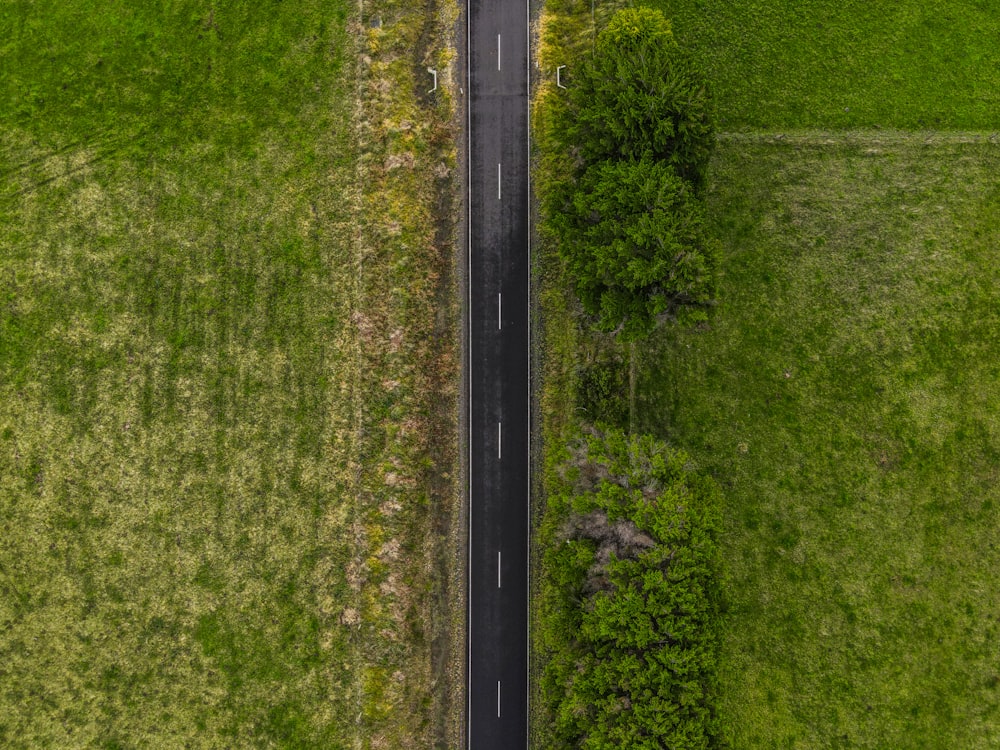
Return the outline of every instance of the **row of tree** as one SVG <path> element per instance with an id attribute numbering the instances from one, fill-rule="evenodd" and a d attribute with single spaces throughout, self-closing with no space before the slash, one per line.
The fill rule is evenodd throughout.
<path id="1" fill-rule="evenodd" d="M 715 712 L 717 643 L 721 602 L 721 562 L 716 540 L 720 523 L 720 493 L 714 482 L 691 469 L 688 456 L 649 436 L 630 436 L 617 428 L 587 429 L 565 446 L 560 457 L 554 444 L 547 448 L 546 509 L 536 537 L 541 551 L 536 634 L 544 724 L 537 739 L 541 747 L 598 750 L 709 750 L 720 746 L 720 730 Z M 716 251 L 706 232 L 704 205 L 708 163 L 714 142 L 704 82 L 674 39 L 669 23 L 659 11 L 630 8 L 617 12 L 596 40 L 592 57 L 575 65 L 566 96 L 546 99 L 544 116 L 543 231 L 557 244 L 563 267 L 585 310 L 599 329 L 615 332 L 625 342 L 643 337 L 663 318 L 702 318 L 714 294 Z M 626 422 L 621 400 L 627 382 L 620 358 L 611 358 L 578 384 L 583 398 L 607 417 Z"/>
<path id="2" fill-rule="evenodd" d="M 546 210 L 573 283 L 584 308 L 600 329 L 619 332 L 626 341 L 647 335 L 661 317 L 689 319 L 701 317 L 714 292 L 715 249 L 705 232 L 703 197 L 707 168 L 714 141 L 705 83 L 674 38 L 668 20 L 659 12 L 645 7 L 619 10 L 596 40 L 592 57 L 580 63 L 579 72 L 572 80 L 558 130 L 574 156 L 573 171 L 551 195 Z"/>
<path id="3" fill-rule="evenodd" d="M 551 494 L 539 537 L 543 550 L 539 618 L 543 699 L 552 722 L 543 746 L 597 750 L 704 750 L 718 746 L 718 728 L 714 708 L 718 611 L 720 607 L 720 561 L 716 538 L 720 523 L 720 496 L 713 481 L 690 470 L 687 455 L 649 437 L 627 437 L 621 430 L 591 431 L 570 446 L 561 465 L 561 492 Z"/>

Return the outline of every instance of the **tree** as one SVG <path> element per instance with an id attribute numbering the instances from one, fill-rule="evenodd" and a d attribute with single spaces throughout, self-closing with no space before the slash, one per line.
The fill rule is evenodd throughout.
<path id="1" fill-rule="evenodd" d="M 691 307 L 708 303 L 713 292 L 714 246 L 706 238 L 702 206 L 691 188 L 665 163 L 643 159 L 618 162 L 600 162 L 587 169 L 563 200 L 563 210 L 552 218 L 560 239 L 561 253 L 585 310 L 596 319 L 598 328 L 620 332 L 627 341 L 648 334 L 661 314 L 690 317 Z"/>
<path id="2" fill-rule="evenodd" d="M 700 191 L 705 186 L 707 165 L 713 146 L 713 133 L 705 82 L 688 56 L 675 41 L 669 21 L 659 11 L 647 8 L 627 8 L 617 12 L 597 38 L 592 59 L 585 63 L 571 90 L 569 131 L 586 165 L 605 159 L 647 159 L 664 160 Z"/>

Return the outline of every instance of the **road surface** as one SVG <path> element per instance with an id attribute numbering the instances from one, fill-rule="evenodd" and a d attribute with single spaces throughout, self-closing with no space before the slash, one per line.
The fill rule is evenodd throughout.
<path id="1" fill-rule="evenodd" d="M 468 742 L 470 750 L 518 750 L 527 746 L 529 395 L 528 71 L 528 8 L 524 0 L 470 0 L 467 9 L 469 220 L 469 334 L 470 456 Z"/>

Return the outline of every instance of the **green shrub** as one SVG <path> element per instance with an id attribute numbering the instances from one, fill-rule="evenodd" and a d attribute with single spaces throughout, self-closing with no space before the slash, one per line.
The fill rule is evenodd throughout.
<path id="1" fill-rule="evenodd" d="M 543 698 L 552 721 L 549 747 L 683 749 L 719 747 L 714 706 L 720 558 L 715 539 L 720 525 L 718 488 L 712 481 L 692 471 L 686 455 L 648 437 L 628 437 L 618 429 L 589 434 L 570 447 L 560 472 L 562 491 L 551 495 L 540 535 L 543 548 L 540 617 Z"/>
<path id="2" fill-rule="evenodd" d="M 664 162 L 643 159 L 638 161 L 600 162 L 587 169 L 563 201 L 563 211 L 552 216 L 552 224 L 560 238 L 560 250 L 585 311 L 595 318 L 598 329 L 620 332 L 626 341 L 649 334 L 660 315 L 696 317 L 696 306 L 708 304 L 713 292 L 714 253 L 705 233 L 703 206 L 689 186 Z"/>
<path id="3" fill-rule="evenodd" d="M 705 81 L 675 40 L 669 22 L 660 11 L 647 8 L 628 8 L 618 11 L 597 37 L 593 57 L 583 63 L 579 76 L 570 89 L 572 117 L 566 125 L 586 165 L 606 159 L 614 160 L 647 158 L 665 161 L 700 190 L 705 184 L 707 166 L 714 140 Z"/>

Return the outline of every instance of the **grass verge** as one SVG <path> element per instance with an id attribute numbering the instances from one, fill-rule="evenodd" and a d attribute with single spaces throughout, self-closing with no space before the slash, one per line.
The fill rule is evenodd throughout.
<path id="1" fill-rule="evenodd" d="M 577 394 L 580 378 L 578 363 L 582 358 L 600 359 L 599 348 L 589 344 L 580 326 L 581 308 L 573 293 L 544 213 L 536 217 L 532 247 L 533 328 L 535 339 L 536 402 L 540 419 L 534 451 L 533 523 L 536 530 L 543 524 L 546 498 L 557 495 L 563 484 L 560 469 L 566 445 L 579 431 Z M 537 64 L 544 74 L 533 80 L 532 103 L 532 173 L 535 207 L 545 205 L 548 195 L 558 188 L 558 181 L 570 171 L 571 155 L 563 149 L 557 132 L 558 112 L 564 103 L 553 72 L 591 47 L 594 38 L 589 5 L 579 0 L 549 0 L 542 7 L 534 30 Z M 532 638 L 529 669 L 529 744 L 540 747 L 552 739 L 552 725 L 541 683 L 545 645 L 541 635 L 547 627 L 539 607 L 543 581 L 551 572 L 544 569 L 544 552 L 536 532 L 532 540 L 531 602 L 530 617 Z M 614 9 L 601 7 L 602 19 Z"/>

